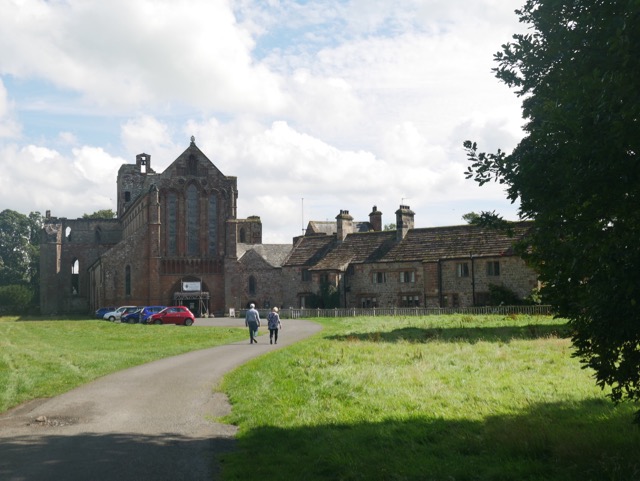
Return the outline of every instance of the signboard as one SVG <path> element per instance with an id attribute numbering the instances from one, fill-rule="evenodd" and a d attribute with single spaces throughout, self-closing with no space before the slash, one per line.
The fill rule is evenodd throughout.
<path id="1" fill-rule="evenodd" d="M 182 290 L 185 291 L 200 291 L 201 289 L 201 282 L 197 281 L 192 281 L 194 282 L 182 282 Z"/>

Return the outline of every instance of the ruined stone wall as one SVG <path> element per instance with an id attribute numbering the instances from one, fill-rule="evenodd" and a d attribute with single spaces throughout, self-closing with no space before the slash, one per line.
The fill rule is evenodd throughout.
<path id="1" fill-rule="evenodd" d="M 41 246 L 41 270 L 40 274 L 41 290 L 40 308 L 43 314 L 67 313 L 74 314 L 90 314 L 91 310 L 90 298 L 92 294 L 89 288 L 89 267 L 121 237 L 121 227 L 116 219 L 82 219 L 50 218 L 45 221 Z"/>

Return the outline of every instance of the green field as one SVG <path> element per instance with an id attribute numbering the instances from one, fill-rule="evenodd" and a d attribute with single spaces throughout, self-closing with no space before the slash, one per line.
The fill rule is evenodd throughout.
<path id="1" fill-rule="evenodd" d="M 229 395 L 234 410 L 224 421 L 240 426 L 236 451 L 223 457 L 223 480 L 558 480 L 640 480 L 640 430 L 630 422 L 637 405 L 614 406 L 594 383 L 591 372 L 582 369 L 572 353 L 563 322 L 547 317 L 511 316 L 450 316 L 430 317 L 318 319 L 325 329 L 314 337 L 256 359 L 227 375 L 219 388 Z M 178 353 L 246 339 L 245 329 L 130 325 L 93 320 L 22 322 L 6 318 L 0 321 L 0 412 L 29 399 L 52 396 L 111 372 Z"/>
<path id="2" fill-rule="evenodd" d="M 246 339 L 245 329 L 233 328 L 184 328 L 180 326 L 152 326 L 114 323 L 97 320 L 22 321 L 6 317 L 0 319 L 0 413 L 31 399 L 50 397 L 65 392 L 106 374 L 158 359 L 191 351 Z"/>
<path id="3" fill-rule="evenodd" d="M 562 322 L 547 317 L 505 316 L 437 316 L 420 318 L 352 318 L 320 321 L 326 329 L 312 339 L 248 364 L 227 376 L 223 385 L 234 406 L 233 413 L 224 420 L 239 425 L 238 452 L 224 457 L 224 480 L 559 480 L 640 480 L 640 431 L 631 422 L 634 405 L 613 406 L 574 357 Z"/>

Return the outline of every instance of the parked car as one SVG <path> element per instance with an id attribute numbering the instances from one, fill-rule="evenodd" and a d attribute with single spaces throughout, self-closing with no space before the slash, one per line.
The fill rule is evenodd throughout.
<path id="1" fill-rule="evenodd" d="M 121 320 L 121 317 L 126 314 L 133 312 L 140 308 L 136 306 L 121 306 L 115 310 L 108 312 L 104 314 L 103 319 L 108 320 L 113 322 L 117 320 Z"/>
<path id="2" fill-rule="evenodd" d="M 140 321 L 141 313 L 143 308 L 137 308 L 135 311 L 129 312 L 121 316 L 121 322 L 124 323 L 130 323 L 132 324 L 141 322 Z"/>
<path id="3" fill-rule="evenodd" d="M 127 323 L 141 323 L 146 324 L 148 319 L 151 315 L 159 312 L 163 310 L 167 306 L 146 306 L 140 308 L 133 312 L 123 315 L 120 322 Z"/>
<path id="4" fill-rule="evenodd" d="M 172 306 L 166 308 L 150 317 L 147 322 L 150 324 L 179 324 L 187 326 L 191 326 L 195 320 L 194 314 L 185 306 Z"/>
<path id="5" fill-rule="evenodd" d="M 117 308 L 117 306 L 113 306 L 111 307 L 102 307 L 96 310 L 95 313 L 95 317 L 98 319 L 103 319 L 105 313 L 115 311 Z"/>
<path id="6" fill-rule="evenodd" d="M 166 306 L 147 306 L 142 309 L 142 310 L 140 314 L 140 322 L 143 323 L 147 323 L 149 319 L 152 315 L 161 312 L 164 308 L 165 310 Z"/>

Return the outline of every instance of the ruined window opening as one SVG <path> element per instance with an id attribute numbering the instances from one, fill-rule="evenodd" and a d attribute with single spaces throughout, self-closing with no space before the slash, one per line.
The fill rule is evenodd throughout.
<path id="1" fill-rule="evenodd" d="M 71 289 L 72 295 L 79 295 L 79 262 L 77 258 L 72 261 L 71 268 Z"/>
<path id="2" fill-rule="evenodd" d="M 71 239 L 71 227 L 67 226 L 65 230 L 65 236 L 68 242 L 69 241 L 70 243 Z"/>
<path id="3" fill-rule="evenodd" d="M 240 229 L 240 234 L 239 236 L 240 238 L 239 242 L 241 243 L 245 243 L 246 241 L 246 236 L 245 229 L 243 228 Z"/>
<path id="4" fill-rule="evenodd" d="M 128 264 L 125 268 L 125 295 L 130 297 L 131 293 L 131 268 Z"/>
<path id="5" fill-rule="evenodd" d="M 95 242 L 99 244 L 102 240 L 102 232 L 100 227 L 96 227 L 95 232 Z"/>
<path id="6" fill-rule="evenodd" d="M 187 243 L 187 255 L 191 256 L 195 256 L 199 255 L 199 221 L 198 198 L 198 193 L 197 189 L 194 185 L 190 185 L 187 189 L 187 223 L 186 227 Z"/>
<path id="7" fill-rule="evenodd" d="M 249 294 L 253 295 L 256 294 L 256 280 L 254 276 L 250 276 L 248 280 L 248 286 Z"/>
<path id="8" fill-rule="evenodd" d="M 124 198 L 125 202 L 130 202 L 131 198 L 131 192 L 129 191 L 125 191 L 124 194 Z"/>

